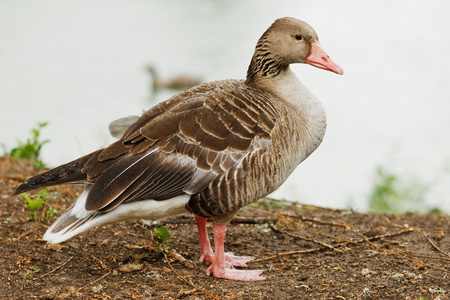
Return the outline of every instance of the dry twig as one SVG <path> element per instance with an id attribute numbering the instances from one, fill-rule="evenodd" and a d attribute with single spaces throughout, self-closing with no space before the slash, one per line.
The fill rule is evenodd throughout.
<path id="1" fill-rule="evenodd" d="M 280 213 L 281 216 L 284 216 L 292 218 L 299 218 L 303 221 L 313 222 L 316 223 L 324 225 L 329 225 L 338 227 L 342 227 L 346 228 L 346 226 L 340 223 L 331 222 L 327 221 L 319 220 L 321 219 L 312 218 L 301 216 L 292 215 L 287 213 Z"/>
<path id="2" fill-rule="evenodd" d="M 54 272 L 59 269 L 65 265 L 73 259 L 73 256 L 71 256 L 67 261 L 50 271 L 40 276 L 33 279 L 34 280 L 40 279 Z"/>
<path id="3" fill-rule="evenodd" d="M 428 236 L 423 229 L 419 228 L 418 230 L 425 236 L 428 241 L 436 250 L 450 258 L 450 254 L 440 249 Z"/>
<path id="4" fill-rule="evenodd" d="M 363 234 L 356 228 L 349 224 L 345 224 L 348 225 L 355 232 L 359 234 L 370 247 L 374 250 L 385 253 L 390 254 L 403 259 L 406 259 L 413 262 L 417 264 L 418 269 L 425 267 L 433 268 L 434 269 L 448 273 L 450 273 L 450 270 L 445 269 L 431 265 L 415 259 L 413 258 L 400 253 L 389 250 L 379 247 L 374 244 Z"/>
<path id="5" fill-rule="evenodd" d="M 322 246 L 333 250 L 337 252 L 342 253 L 342 251 L 330 245 L 314 239 L 298 235 L 291 233 L 283 229 L 277 228 L 275 225 L 271 224 L 270 225 L 270 226 L 273 230 L 290 236 L 315 243 Z"/>
<path id="6" fill-rule="evenodd" d="M 306 249 L 308 250 L 291 251 L 287 252 L 279 253 L 275 255 L 259 259 L 256 259 L 248 262 L 248 263 L 252 263 L 264 261 L 274 259 L 280 257 L 294 255 L 299 254 L 303 254 L 315 252 L 322 250 L 324 249 L 319 247 L 318 248 Z"/>
<path id="7" fill-rule="evenodd" d="M 66 299 L 79 292 L 85 288 L 103 279 L 107 276 L 111 274 L 109 271 L 108 273 L 107 273 L 100 277 L 95 280 L 92 281 L 81 287 L 75 291 L 70 293 L 71 294 L 66 295 L 62 300 Z"/>
<path id="8" fill-rule="evenodd" d="M 11 180 L 16 181 L 24 181 L 25 179 L 25 177 L 23 175 L 19 174 L 17 175 L 4 175 L 0 176 L 0 180 L 3 181 L 7 181 Z"/>
<path id="9" fill-rule="evenodd" d="M 164 255 L 167 261 L 170 268 L 177 276 L 180 279 L 192 287 L 206 295 L 214 299 L 218 300 L 222 300 L 222 298 L 203 289 L 197 286 L 185 277 L 181 276 L 172 266 L 166 254 L 164 252 Z"/>
<path id="10" fill-rule="evenodd" d="M 417 257 L 432 259 L 439 260 L 450 261 L 450 258 L 440 257 L 425 255 L 416 254 L 412 253 L 400 253 L 400 254 L 408 256 Z"/>

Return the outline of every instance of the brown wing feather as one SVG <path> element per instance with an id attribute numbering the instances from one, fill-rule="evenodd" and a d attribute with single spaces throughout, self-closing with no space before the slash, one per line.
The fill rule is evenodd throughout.
<path id="1" fill-rule="evenodd" d="M 161 200 L 167 199 L 184 193 L 183 189 L 192 178 L 195 171 L 195 164 L 190 160 L 182 160 L 166 154 L 155 149 L 152 149 L 146 153 L 127 156 L 118 163 L 112 167 L 95 182 L 86 200 L 86 210 L 108 211 L 114 208 L 121 203 L 148 199 Z"/>
<path id="2" fill-rule="evenodd" d="M 88 178 L 96 180 L 87 200 L 86 209 L 107 211 L 124 202 L 146 199 L 166 199 L 183 193 L 194 194 L 206 189 L 213 180 L 226 175 L 228 171 L 237 166 L 244 157 L 252 153 L 259 144 L 254 140 L 268 139 L 275 123 L 276 115 L 270 103 L 266 104 L 265 94 L 260 91 L 253 93 L 254 97 L 247 99 L 248 87 L 244 90 L 242 81 L 221 81 L 223 82 L 206 84 L 186 91 L 158 105 L 145 113 L 127 130 L 122 139 L 103 150 L 97 161 L 89 165 L 87 172 Z M 226 196 L 228 192 L 225 187 L 221 187 L 221 195 Z M 212 208 L 218 206 L 209 204 Z"/>
<path id="3" fill-rule="evenodd" d="M 101 151 L 101 149 L 92 153 L 60 166 L 41 174 L 35 176 L 29 179 L 24 183 L 19 186 L 14 192 L 16 195 L 33 189 L 45 187 L 59 184 L 64 183 L 86 183 L 88 180 L 86 174 L 82 172 L 82 168 L 93 158 L 97 158 Z"/>
<path id="4" fill-rule="evenodd" d="M 107 206 L 125 190 L 151 166 L 151 162 L 149 159 L 150 153 L 143 153 L 145 154 L 133 155 L 125 155 L 117 159 L 112 166 L 111 166 L 102 174 L 96 180 L 88 195 L 85 208 L 90 211 L 99 210 Z M 101 167 L 104 164 L 100 164 Z"/>

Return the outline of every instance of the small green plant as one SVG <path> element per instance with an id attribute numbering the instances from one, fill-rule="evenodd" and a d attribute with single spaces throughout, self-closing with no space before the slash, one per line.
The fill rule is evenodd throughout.
<path id="1" fill-rule="evenodd" d="M 52 207 L 52 208 L 47 209 L 45 213 L 45 219 L 48 220 L 52 217 L 56 215 L 57 213 L 57 209 L 56 207 Z"/>
<path id="2" fill-rule="evenodd" d="M 170 253 L 170 249 L 167 248 L 168 244 L 170 235 L 170 231 L 165 226 L 161 226 L 157 228 L 155 232 L 157 234 L 154 236 L 154 240 L 157 242 L 159 251 L 160 251 L 166 255 Z"/>
<path id="3" fill-rule="evenodd" d="M 372 212 L 379 212 L 402 213 L 409 211 L 419 211 L 424 212 L 423 204 L 425 200 L 425 194 L 429 188 L 426 185 L 416 180 L 408 181 L 399 177 L 390 171 L 387 171 L 382 167 L 377 168 L 375 185 L 369 200 L 369 210 Z"/>
<path id="4" fill-rule="evenodd" d="M 48 194 L 46 189 L 44 189 L 38 193 L 31 199 L 28 194 L 24 193 L 24 197 L 28 204 L 25 208 L 31 211 L 27 218 L 28 221 L 34 221 L 38 220 L 39 221 L 48 220 L 52 217 L 57 214 L 57 208 L 49 208 L 45 205 L 46 203 Z M 42 207 L 42 212 L 39 218 L 36 214 L 36 211 Z"/>
<path id="5" fill-rule="evenodd" d="M 10 151 L 10 156 L 17 158 L 22 158 L 31 160 L 33 164 L 36 169 L 42 169 L 45 165 L 40 158 L 40 152 L 43 145 L 49 142 L 49 140 L 40 141 L 39 137 L 40 137 L 40 130 L 48 124 L 45 122 L 43 123 L 38 123 L 38 127 L 31 130 L 33 136 L 25 142 L 18 141 L 19 145 L 15 148 Z"/>
<path id="6" fill-rule="evenodd" d="M 35 273 L 41 272 L 40 271 L 40 269 L 34 266 L 31 266 L 31 270 Z"/>
<path id="7" fill-rule="evenodd" d="M 76 249 L 74 250 L 78 249 L 78 246 L 75 244 L 67 244 L 69 245 L 65 245 L 64 248 L 71 249 Z"/>
<path id="8" fill-rule="evenodd" d="M 37 220 L 36 212 L 39 208 L 45 204 L 47 195 L 47 191 L 48 190 L 44 189 L 42 191 L 34 196 L 34 199 L 32 199 L 27 195 L 29 194 L 24 193 L 24 196 L 28 204 L 25 208 L 32 211 L 31 212 L 28 216 L 27 219 L 29 221 L 33 221 Z"/>
<path id="9" fill-rule="evenodd" d="M 13 223 L 16 221 L 10 217 L 2 217 L 3 221 L 6 223 Z"/>
<path id="10" fill-rule="evenodd" d="M 25 278 L 28 280 L 33 280 L 33 275 L 31 274 L 35 273 L 39 273 L 40 271 L 40 269 L 34 266 L 31 266 L 31 271 L 33 272 L 27 272 L 29 273 L 25 274 Z"/>

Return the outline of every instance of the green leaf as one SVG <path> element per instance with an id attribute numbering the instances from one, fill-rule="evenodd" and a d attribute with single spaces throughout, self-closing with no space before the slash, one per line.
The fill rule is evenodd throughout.
<path id="1" fill-rule="evenodd" d="M 40 272 L 40 269 L 34 266 L 31 266 L 31 270 L 36 273 Z"/>
<path id="2" fill-rule="evenodd" d="M 28 221 L 34 221 L 38 219 L 36 215 L 36 211 L 46 203 L 48 194 L 46 189 L 43 189 L 42 191 L 36 194 L 33 198 L 33 199 L 25 193 L 23 194 L 28 204 L 25 208 L 31 211 L 27 218 Z M 55 215 L 57 210 L 58 209 L 55 208 L 51 209 L 45 213 L 45 218 L 48 219 L 54 215 L 54 213 Z M 40 217 L 44 219 L 44 216 Z"/>
<path id="3" fill-rule="evenodd" d="M 47 195 L 47 191 L 48 190 L 44 189 L 42 191 L 34 196 L 34 199 L 32 199 L 25 193 L 24 192 L 24 196 L 28 204 L 25 208 L 34 212 L 35 211 L 40 207 L 44 205 L 46 201 Z"/>
<path id="4" fill-rule="evenodd" d="M 31 130 L 32 138 L 27 139 L 25 143 L 18 140 L 18 146 L 10 151 L 10 156 L 17 158 L 22 158 L 32 160 L 34 166 L 38 169 L 44 167 L 43 163 L 39 158 L 41 149 L 43 145 L 49 142 L 49 140 L 45 140 L 41 142 L 39 139 L 40 134 L 40 130 L 48 124 L 45 122 L 43 123 L 38 123 L 38 127 Z"/>
<path id="5" fill-rule="evenodd" d="M 26 219 L 29 221 L 35 221 L 37 218 L 35 212 L 31 212 L 27 217 Z"/>
<path id="6" fill-rule="evenodd" d="M 52 208 L 46 211 L 45 218 L 48 220 L 52 217 L 57 214 L 57 208 L 55 207 Z"/>
<path id="7" fill-rule="evenodd" d="M 160 243 L 164 243 L 164 242 L 168 243 L 168 240 L 170 235 L 170 231 L 164 226 L 161 226 L 155 230 L 156 233 L 159 237 L 157 241 Z"/>
<path id="8" fill-rule="evenodd" d="M 170 250 L 166 249 L 166 246 L 164 245 L 168 245 L 170 235 L 170 231 L 164 226 L 160 226 L 160 227 L 156 229 L 154 239 L 158 244 L 158 247 L 159 251 L 164 252 L 162 253 L 169 254 L 170 252 Z"/>

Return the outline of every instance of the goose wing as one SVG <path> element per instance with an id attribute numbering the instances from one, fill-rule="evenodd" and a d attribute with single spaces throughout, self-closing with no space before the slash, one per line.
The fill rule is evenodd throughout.
<path id="1" fill-rule="evenodd" d="M 271 103 L 269 94 L 249 87 L 241 81 L 233 80 L 205 84 L 186 91 L 156 106 L 145 113 L 129 127 L 120 140 L 94 155 L 84 166 L 83 172 L 87 174 L 87 179 L 94 184 L 86 200 L 86 210 L 109 211 L 121 203 L 148 199 L 163 200 L 182 194 L 195 194 L 205 189 L 218 176 L 223 175 L 241 162 L 244 157 L 270 142 L 271 132 L 275 126 L 277 110 Z"/>

